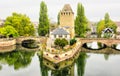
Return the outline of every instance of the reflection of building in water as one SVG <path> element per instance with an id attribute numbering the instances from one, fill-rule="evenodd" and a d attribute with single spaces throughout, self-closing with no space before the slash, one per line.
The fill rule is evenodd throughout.
<path id="1" fill-rule="evenodd" d="M 40 64 L 41 68 L 45 68 L 43 67 L 44 66 L 51 69 L 51 72 L 52 76 L 59 76 L 57 75 L 59 74 L 61 76 L 74 76 L 74 66 L 75 60 L 79 57 L 79 53 L 77 53 L 73 58 L 67 59 L 66 60 L 59 63 L 56 63 L 56 64 L 52 62 L 45 59 L 43 59 L 39 57 L 39 60 L 43 60 L 39 62 L 41 63 Z M 56 71 L 58 74 L 56 75 Z M 66 75 L 64 74 L 66 71 Z M 47 73 L 48 73 L 48 72 L 47 71 Z M 42 65 L 42 66 L 41 66 L 41 65 Z"/>
<path id="2" fill-rule="evenodd" d="M 72 65 L 73 64 L 75 59 L 74 58 L 72 59 L 68 59 L 64 61 L 57 64 L 55 64 L 45 59 L 43 60 L 43 64 L 53 70 L 59 70 Z"/>
<path id="3" fill-rule="evenodd" d="M 70 66 L 59 70 L 51 70 L 51 76 L 74 76 L 74 64 Z"/>
<path id="4" fill-rule="evenodd" d="M 13 46 L 1 47 L 0 48 L 0 53 L 9 52 L 14 51 L 16 49 L 16 45 L 11 45 Z"/>

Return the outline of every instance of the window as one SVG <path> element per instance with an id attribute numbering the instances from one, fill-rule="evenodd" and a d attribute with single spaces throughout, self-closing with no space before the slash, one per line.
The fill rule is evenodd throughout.
<path id="1" fill-rule="evenodd" d="M 60 38 L 62 38 L 62 35 L 59 35 Z"/>
<path id="2" fill-rule="evenodd" d="M 67 38 L 67 35 L 65 35 L 65 38 Z"/>
<path id="3" fill-rule="evenodd" d="M 70 11 L 69 14 L 70 16 Z"/>
<path id="4" fill-rule="evenodd" d="M 56 35 L 54 35 L 54 38 L 56 38 Z"/>

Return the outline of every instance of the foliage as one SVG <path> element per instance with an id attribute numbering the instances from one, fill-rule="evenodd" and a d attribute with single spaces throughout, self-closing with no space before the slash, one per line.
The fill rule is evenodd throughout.
<path id="1" fill-rule="evenodd" d="M 43 60 L 43 56 L 39 56 L 40 65 L 41 71 L 41 76 L 48 76 L 48 68 L 44 65 Z M 41 49 L 41 51 L 42 51 L 42 50 Z"/>
<path id="2" fill-rule="evenodd" d="M 43 0 L 40 5 L 40 13 L 39 22 L 38 33 L 40 36 L 44 36 L 49 33 L 49 21 L 47 13 L 47 6 Z"/>
<path id="3" fill-rule="evenodd" d="M 83 37 L 85 37 L 85 35 L 89 29 L 88 26 L 88 21 L 84 13 L 84 8 L 82 4 L 78 3 L 77 8 L 77 15 L 75 21 L 75 30 L 76 36 Z"/>
<path id="4" fill-rule="evenodd" d="M 87 54 L 83 52 L 81 52 L 80 55 L 77 60 L 76 65 L 77 63 L 78 76 L 84 76 L 85 67 L 86 63 Z"/>
<path id="5" fill-rule="evenodd" d="M 30 17 L 28 17 L 25 15 L 19 14 L 17 13 L 13 13 L 12 16 L 7 17 L 6 21 L 5 22 L 5 26 L 9 26 L 7 25 L 14 27 L 20 36 L 24 36 L 29 35 L 27 36 L 34 35 L 35 34 L 35 30 L 33 25 L 29 18 Z"/>
<path id="6" fill-rule="evenodd" d="M 60 25 L 60 13 L 59 11 L 57 18 L 58 19 L 57 24 Z"/>
<path id="7" fill-rule="evenodd" d="M 13 37 L 18 37 L 19 35 L 17 31 L 15 30 L 16 29 L 11 26 L 6 26 L 1 28 L 0 29 L 0 34 L 5 35 L 3 36 L 10 37 L 10 36 Z"/>
<path id="8" fill-rule="evenodd" d="M 59 46 L 61 41 L 61 39 L 57 38 L 54 42 L 55 45 Z"/>
<path id="9" fill-rule="evenodd" d="M 55 40 L 54 43 L 56 45 L 61 47 L 62 48 L 69 43 L 68 42 L 67 40 L 63 38 L 64 39 L 59 39 L 59 38 Z"/>
<path id="10" fill-rule="evenodd" d="M 30 63 L 32 59 L 32 56 L 34 56 L 34 52 L 28 52 L 20 50 L 19 51 L 15 51 L 6 53 L 1 53 L 0 55 L 0 59 L 1 61 L 5 61 L 9 66 L 14 66 L 14 69 L 17 70 L 21 68 L 27 67 Z"/>
<path id="11" fill-rule="evenodd" d="M 102 33 L 103 29 L 105 29 L 104 23 L 105 24 L 104 20 L 102 20 L 98 22 L 97 27 L 97 31 L 98 37 L 100 37 Z"/>
<path id="12" fill-rule="evenodd" d="M 21 45 L 26 48 L 32 49 L 40 47 L 38 46 L 36 41 L 31 39 L 27 39 L 29 40 L 24 40 Z"/>
<path id="13" fill-rule="evenodd" d="M 111 38 L 112 36 L 112 34 L 110 33 L 105 33 L 103 37 L 106 38 Z"/>
<path id="14" fill-rule="evenodd" d="M 64 68 L 60 70 L 53 70 L 52 72 L 52 76 L 70 76 L 70 73 L 69 75 L 71 68 Z"/>
<path id="15" fill-rule="evenodd" d="M 105 20 L 100 20 L 97 25 L 97 33 L 99 37 L 101 36 L 102 32 L 105 28 L 109 28 L 113 29 L 114 33 L 116 33 L 117 26 L 116 26 L 115 22 L 113 22 L 110 18 L 108 13 L 106 13 L 104 19 Z M 105 35 L 105 37 L 106 37 L 106 36 Z"/>
<path id="16" fill-rule="evenodd" d="M 76 43 L 76 39 L 75 38 L 70 40 L 70 45 L 74 45 L 72 44 Z"/>

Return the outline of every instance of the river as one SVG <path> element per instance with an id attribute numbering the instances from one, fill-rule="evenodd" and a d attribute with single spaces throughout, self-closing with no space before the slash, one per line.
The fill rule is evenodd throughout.
<path id="1" fill-rule="evenodd" d="M 72 64 L 69 62 L 64 61 L 62 65 L 58 65 L 58 67 L 62 66 L 62 68 L 56 69 L 51 67 L 56 67 L 55 64 L 52 63 L 44 59 L 40 56 L 38 54 L 38 50 L 34 51 L 30 50 L 27 51 L 22 48 L 21 50 L 20 47 L 15 46 L 17 47 L 13 50 L 5 52 L 6 53 L 0 53 L 0 76 L 120 76 L 120 58 L 120 54 L 107 54 L 89 53 L 81 52 L 77 59 Z M 5 48 L 8 50 L 7 47 Z M 45 64 L 46 62 L 47 64 L 47 65 Z M 1 49 L 0 51 L 2 51 Z"/>

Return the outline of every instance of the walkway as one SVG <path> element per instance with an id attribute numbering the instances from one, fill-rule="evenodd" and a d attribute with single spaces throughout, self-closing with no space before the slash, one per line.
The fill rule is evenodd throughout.
<path id="1" fill-rule="evenodd" d="M 72 58 L 77 54 L 79 54 L 77 53 L 82 50 L 78 50 L 80 49 L 80 45 L 82 45 L 78 42 L 77 42 L 75 47 L 71 50 L 61 54 L 54 54 L 44 51 L 43 52 L 43 57 L 50 61 L 54 63 L 58 63 L 68 59 Z"/>

